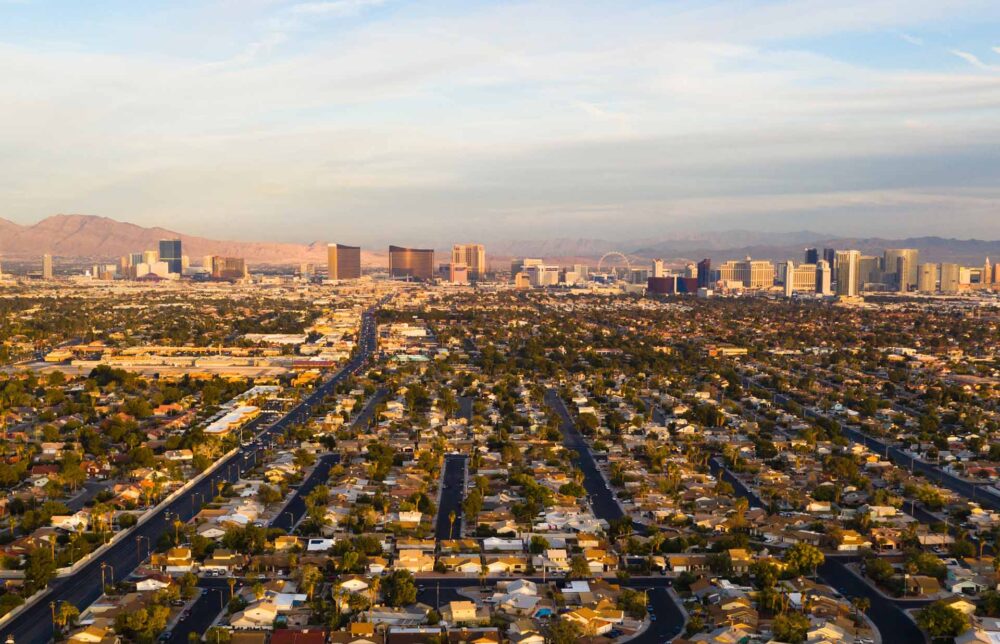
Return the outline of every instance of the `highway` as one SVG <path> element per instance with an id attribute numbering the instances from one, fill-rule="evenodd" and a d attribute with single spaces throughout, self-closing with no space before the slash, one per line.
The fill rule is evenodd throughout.
<path id="1" fill-rule="evenodd" d="M 256 438 L 213 466 L 211 474 L 189 488 L 168 504 L 157 507 L 146 521 L 132 529 L 127 536 L 69 576 L 53 580 L 42 598 L 15 616 L 0 629 L 0 639 L 5 640 L 11 637 L 17 642 L 45 642 L 52 638 L 54 628 L 50 603 L 70 602 L 82 611 L 102 595 L 102 568 L 108 582 L 124 579 L 140 564 L 139 551 L 146 555 L 164 532 L 171 531 L 173 520 L 189 521 L 206 501 L 214 497 L 218 482 L 236 482 L 244 471 L 251 469 L 266 442 L 283 433 L 292 425 L 307 420 L 316 406 L 329 396 L 338 384 L 365 367 L 375 349 L 376 341 L 374 314 L 376 306 L 363 313 L 357 354 L 341 370 L 318 386 L 314 391 L 273 424 L 260 431 Z"/>

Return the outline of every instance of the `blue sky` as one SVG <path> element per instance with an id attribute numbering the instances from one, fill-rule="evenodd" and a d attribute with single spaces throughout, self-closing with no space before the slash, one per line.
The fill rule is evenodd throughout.
<path id="1" fill-rule="evenodd" d="M 28 224 L 54 212 L 96 214 L 213 237 L 298 241 L 335 240 L 375 245 L 390 241 L 442 245 L 455 241 L 546 237 L 655 238 L 707 229 L 811 230 L 846 235 L 1000 237 L 1000 4 L 994 0 L 715 0 L 664 2 L 453 2 L 388 0 L 239 0 L 152 2 L 0 1 L 0 217 Z"/>

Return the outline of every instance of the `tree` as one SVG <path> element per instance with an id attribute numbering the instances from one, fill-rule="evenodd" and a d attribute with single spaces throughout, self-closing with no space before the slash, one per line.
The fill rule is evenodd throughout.
<path id="1" fill-rule="evenodd" d="M 450 511 L 448 516 L 449 522 L 449 538 L 453 538 L 453 529 L 456 518 L 456 514 L 454 510 Z"/>
<path id="2" fill-rule="evenodd" d="M 548 550 L 550 544 L 546 538 L 540 535 L 532 535 L 529 545 L 529 552 L 536 555 L 542 554 L 547 548 Z"/>
<path id="3" fill-rule="evenodd" d="M 564 619 L 560 619 L 553 622 L 550 627 L 548 641 L 552 644 L 576 644 L 584 635 L 582 628 L 575 622 Z"/>
<path id="4" fill-rule="evenodd" d="M 403 570 L 396 570 L 384 579 L 382 584 L 386 603 L 390 606 L 397 607 L 413 604 L 416 600 L 417 589 L 412 575 L 409 571 Z"/>
<path id="5" fill-rule="evenodd" d="M 800 644 L 805 641 L 810 624 L 808 618 L 800 613 L 795 612 L 779 614 L 775 617 L 772 628 L 773 634 L 776 639 L 789 644 Z"/>
<path id="6" fill-rule="evenodd" d="M 916 615 L 916 621 L 919 627 L 926 632 L 933 638 L 952 638 L 958 636 L 967 629 L 969 625 L 966 616 L 960 611 L 948 605 L 941 601 L 937 601 L 919 610 Z"/>
<path id="7" fill-rule="evenodd" d="M 70 602 L 63 601 L 59 603 L 59 608 L 57 614 L 57 621 L 63 628 L 75 625 L 80 613 L 78 608 Z"/>
<path id="8" fill-rule="evenodd" d="M 879 584 L 883 584 L 895 575 L 894 567 L 888 562 L 883 559 L 877 558 L 871 558 L 865 562 L 865 570 L 868 576 L 874 581 Z"/>
<path id="9" fill-rule="evenodd" d="M 572 579 L 582 579 L 590 577 L 591 573 L 589 565 L 586 559 L 581 555 L 576 555 L 571 559 L 570 566 L 570 570 L 567 576 Z"/>
<path id="10" fill-rule="evenodd" d="M 308 597 L 311 601 L 315 585 L 322 580 L 322 574 L 316 566 L 312 565 L 305 565 L 299 570 L 300 584 L 306 591 Z"/>
<path id="11" fill-rule="evenodd" d="M 56 566 L 49 548 L 47 547 L 35 547 L 28 555 L 25 567 L 25 590 L 28 596 L 45 587 L 54 575 Z"/>
<path id="12" fill-rule="evenodd" d="M 814 576 L 817 568 L 824 563 L 825 558 L 822 552 L 817 548 L 809 544 L 800 542 L 795 544 L 785 553 L 784 562 L 790 567 L 802 574 L 806 572 L 811 572 Z"/>
<path id="13" fill-rule="evenodd" d="M 264 484 L 259 487 L 257 495 L 259 500 L 267 507 L 271 506 L 281 501 L 283 497 L 279 489 L 269 485 Z"/>

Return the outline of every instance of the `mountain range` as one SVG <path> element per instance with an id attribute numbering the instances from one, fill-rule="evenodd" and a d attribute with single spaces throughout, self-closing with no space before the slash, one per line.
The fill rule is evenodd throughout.
<path id="1" fill-rule="evenodd" d="M 26 259 L 48 253 L 58 257 L 78 259 L 112 260 L 130 253 L 157 249 L 160 239 L 181 239 L 184 254 L 192 258 L 193 263 L 200 264 L 202 256 L 209 255 L 244 257 L 252 264 L 291 265 L 305 262 L 326 263 L 327 247 L 325 241 L 305 244 L 266 242 L 222 241 L 188 235 L 157 227 L 144 227 L 103 217 L 87 215 L 60 215 L 46 218 L 32 225 L 21 225 L 0 218 L 0 256 L 13 259 Z M 365 252 L 361 261 L 369 266 L 384 263 L 384 254 Z"/>
<path id="2" fill-rule="evenodd" d="M 620 241 L 586 238 L 571 238 L 491 242 L 487 244 L 488 256 L 496 268 L 511 257 L 539 257 L 555 263 L 593 260 L 610 251 L 619 251 L 637 260 L 660 258 L 677 262 L 708 257 L 716 262 L 749 256 L 761 259 L 802 261 L 804 247 L 857 249 L 866 254 L 880 254 L 884 248 L 917 248 L 922 261 L 952 261 L 978 266 L 986 256 L 1000 260 L 1000 241 L 950 239 L 938 237 L 919 237 L 899 239 L 838 237 L 812 231 L 774 232 L 730 230 L 677 235 L 664 238 Z M 242 256 L 255 265 L 294 265 L 305 262 L 321 264 L 326 262 L 326 241 L 307 244 L 271 242 L 223 241 L 188 235 L 157 227 L 146 227 L 93 215 L 54 215 L 31 225 L 22 225 L 0 218 L 0 257 L 12 259 L 33 259 L 45 253 L 68 259 L 113 260 L 128 253 L 157 248 L 159 239 L 181 238 L 185 254 L 197 265 L 203 255 Z M 367 266 L 387 266 L 386 251 L 364 250 L 361 262 Z M 448 262 L 448 250 L 440 250 L 437 261 Z"/>

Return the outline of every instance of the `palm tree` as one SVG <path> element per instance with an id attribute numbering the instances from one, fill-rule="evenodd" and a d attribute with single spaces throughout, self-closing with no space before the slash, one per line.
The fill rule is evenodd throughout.
<path id="1" fill-rule="evenodd" d="M 305 588 L 309 599 L 311 600 L 315 585 L 319 582 L 322 577 L 321 573 L 316 566 L 310 565 L 306 565 L 301 568 L 300 573 L 300 582 Z"/>
<path id="2" fill-rule="evenodd" d="M 58 611 L 58 623 L 63 627 L 74 625 L 80 614 L 76 606 L 69 602 L 64 601 L 60 603 Z"/>
<path id="3" fill-rule="evenodd" d="M 749 508 L 748 500 L 744 497 L 738 497 L 734 503 L 735 516 L 734 517 L 734 527 L 740 529 L 744 527 L 746 522 L 746 513 Z"/>
<path id="4" fill-rule="evenodd" d="M 369 611 L 369 621 L 371 608 L 376 604 L 381 583 L 381 577 L 376 576 L 371 579 L 368 589 L 370 598 Z"/>
<path id="5" fill-rule="evenodd" d="M 851 602 L 855 609 L 855 638 L 857 639 L 858 632 L 860 625 L 860 616 L 867 612 L 870 607 L 870 599 L 866 597 L 853 597 Z"/>
<path id="6" fill-rule="evenodd" d="M 450 525 L 449 532 L 449 539 L 453 538 L 453 528 L 456 518 L 456 514 L 454 510 L 450 511 L 448 516 Z"/>

